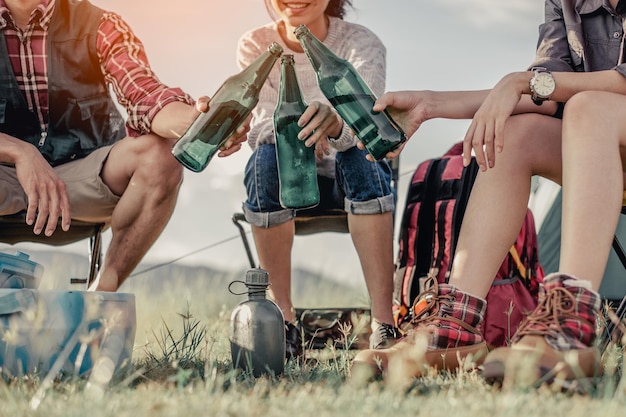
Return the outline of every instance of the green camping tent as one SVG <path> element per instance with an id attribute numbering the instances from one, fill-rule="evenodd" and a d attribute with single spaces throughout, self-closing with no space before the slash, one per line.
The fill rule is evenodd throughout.
<path id="1" fill-rule="evenodd" d="M 546 274 L 554 272 L 558 269 L 560 254 L 561 224 L 562 198 L 560 187 L 558 191 L 541 222 L 538 222 L 539 226 L 538 231 L 538 244 L 539 260 Z M 605 299 L 619 302 L 626 294 L 626 265 L 623 265 L 613 248 L 610 254 L 605 273 L 599 292 Z M 616 236 L 623 247 L 626 247 L 626 216 L 622 214 L 616 232 Z"/>

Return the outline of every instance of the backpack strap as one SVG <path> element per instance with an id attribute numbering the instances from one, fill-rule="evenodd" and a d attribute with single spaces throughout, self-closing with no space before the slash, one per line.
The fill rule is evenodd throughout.
<path id="1" fill-rule="evenodd" d="M 435 223 L 433 220 L 437 218 L 436 210 L 435 206 L 439 196 L 438 190 L 441 182 L 441 175 L 447 164 L 447 159 L 434 159 L 424 180 L 425 184 L 423 197 L 418 218 L 419 230 L 415 247 L 414 246 L 417 278 L 428 275 L 433 264 L 431 259 L 435 258 L 433 243 L 434 239 Z"/>
<path id="2" fill-rule="evenodd" d="M 514 261 L 516 265 L 522 279 L 525 280 L 527 279 L 527 273 L 525 265 L 522 262 L 519 255 L 515 245 L 512 245 L 509 251 L 509 253 Z"/>

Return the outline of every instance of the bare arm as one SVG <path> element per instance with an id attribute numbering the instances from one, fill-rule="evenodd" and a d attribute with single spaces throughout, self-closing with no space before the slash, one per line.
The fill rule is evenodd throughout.
<path id="1" fill-rule="evenodd" d="M 473 118 L 464 140 L 464 162 L 469 165 L 470 155 L 473 148 L 478 164 L 484 170 L 494 166 L 497 153 L 501 152 L 504 146 L 504 126 L 507 119 L 518 111 L 522 102 L 528 103 L 530 91 L 529 82 L 534 73 L 527 71 L 508 74 L 490 91 Z M 593 72 L 557 72 L 553 74 L 556 82 L 556 89 L 551 98 L 554 101 L 565 102 L 575 94 L 584 91 L 607 91 L 626 95 L 626 78 L 614 70 Z M 547 104 L 554 103 L 545 103 L 541 106 L 535 106 L 535 112 L 545 114 Z"/>
<path id="2" fill-rule="evenodd" d="M 410 139 L 425 121 L 438 118 L 455 119 L 472 119 L 492 90 L 456 91 L 445 92 L 424 90 L 425 91 L 411 91 L 389 92 L 384 94 L 376 101 L 373 110 L 380 111 L 387 109 L 392 117 L 403 129 Z M 537 112 L 545 114 L 554 114 L 556 110 L 556 103 L 547 103 L 540 108 L 533 103 L 529 96 L 519 98 L 513 109 L 513 113 Z M 404 146 L 386 156 L 390 158 L 398 156 Z"/>
<path id="3" fill-rule="evenodd" d="M 27 197 L 28 204 L 26 218 L 26 223 L 34 226 L 33 230 L 35 234 L 40 234 L 45 225 L 45 235 L 50 237 L 56 228 L 60 216 L 63 231 L 67 231 L 70 226 L 70 205 L 64 182 L 58 176 L 50 165 L 33 145 L 8 135 L 0 133 L 0 161 L 14 165 L 16 169 L 16 175 Z"/>

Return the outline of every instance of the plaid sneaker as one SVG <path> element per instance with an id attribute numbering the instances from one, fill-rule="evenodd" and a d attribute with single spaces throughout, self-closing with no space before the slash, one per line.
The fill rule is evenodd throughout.
<path id="1" fill-rule="evenodd" d="M 599 369 L 600 352 L 593 344 L 596 334 L 596 317 L 601 305 L 599 294 L 590 289 L 589 282 L 575 279 L 564 274 L 553 273 L 545 277 L 543 286 L 540 291 L 538 306 L 520 325 L 514 337 L 511 346 L 496 349 L 489 353 L 483 365 L 482 375 L 489 383 L 502 382 L 507 379 L 518 384 L 531 385 L 540 382 L 553 382 L 556 378 L 566 381 L 571 381 L 582 377 L 587 378 L 593 376 Z"/>
<path id="2" fill-rule="evenodd" d="M 431 278 L 426 283 L 427 289 L 418 296 L 412 307 L 413 318 L 411 322 L 412 328 L 404 338 L 388 349 L 360 351 L 354 358 L 353 368 L 358 378 L 362 377 L 365 368 L 371 374 L 394 378 L 420 377 L 430 368 L 442 370 L 450 370 L 458 368 L 466 359 L 477 362 L 482 361 L 487 352 L 487 346 L 478 328 L 483 319 L 487 301 L 463 292 L 448 284 L 438 284 L 436 280 Z"/>
<path id="3" fill-rule="evenodd" d="M 285 351 L 287 360 L 301 356 L 303 353 L 301 332 L 299 327 L 288 321 L 285 321 L 285 337 L 286 349 Z"/>
<path id="4" fill-rule="evenodd" d="M 402 335 L 399 329 L 390 324 L 384 323 L 377 323 L 378 327 L 374 330 L 370 336 L 369 341 L 369 345 L 370 349 L 381 349 L 388 348 L 394 345 L 402 336 Z"/>

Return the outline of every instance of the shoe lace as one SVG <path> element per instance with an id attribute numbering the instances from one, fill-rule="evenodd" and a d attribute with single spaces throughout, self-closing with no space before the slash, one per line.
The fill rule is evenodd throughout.
<path id="1" fill-rule="evenodd" d="M 426 280 L 424 290 L 416 299 L 411 308 L 411 323 L 414 324 L 422 323 L 426 321 L 431 321 L 438 316 L 442 304 L 451 307 L 453 299 L 450 295 L 440 295 L 437 281 L 434 278 L 430 277 Z"/>
<path id="2" fill-rule="evenodd" d="M 385 323 L 381 323 L 376 330 L 378 334 L 378 341 L 389 341 L 397 339 L 401 336 L 398 329 L 391 325 Z"/>
<path id="3" fill-rule="evenodd" d="M 455 300 L 455 296 L 451 294 L 440 294 L 439 289 L 438 282 L 435 277 L 430 276 L 425 283 L 425 289 L 416 299 L 411 309 L 411 324 L 416 328 L 420 325 L 424 326 L 431 325 L 436 325 L 439 321 L 444 320 L 455 323 L 471 333 L 477 334 L 478 330 L 463 321 L 449 315 L 446 311 L 451 311 L 454 305 Z"/>
<path id="4" fill-rule="evenodd" d="M 574 295 L 569 291 L 561 286 L 548 290 L 543 298 L 539 302 L 537 306 L 520 325 L 517 332 L 517 337 L 528 335 L 544 335 L 552 333 L 556 331 L 562 333 L 563 329 L 561 325 L 563 320 L 569 318 L 575 320 L 581 320 L 581 318 L 573 314 L 576 302 Z"/>

